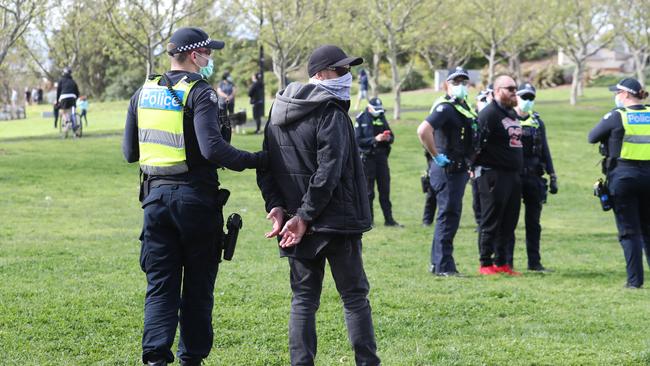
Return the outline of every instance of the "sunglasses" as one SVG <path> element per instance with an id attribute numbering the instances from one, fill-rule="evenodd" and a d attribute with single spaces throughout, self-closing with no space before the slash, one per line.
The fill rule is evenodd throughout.
<path id="1" fill-rule="evenodd" d="M 508 87 L 501 87 L 498 89 L 505 89 L 509 92 L 512 93 L 516 92 L 517 88 L 516 86 L 510 86 Z"/>
<path id="2" fill-rule="evenodd" d="M 525 94 L 520 96 L 520 98 L 523 100 L 529 101 L 533 101 L 535 100 L 535 96 L 531 94 Z"/>
<path id="3" fill-rule="evenodd" d="M 350 72 L 351 67 L 349 66 L 351 65 L 344 65 L 346 66 L 332 67 L 327 67 L 328 70 L 331 70 L 336 72 L 337 76 L 342 76 Z"/>

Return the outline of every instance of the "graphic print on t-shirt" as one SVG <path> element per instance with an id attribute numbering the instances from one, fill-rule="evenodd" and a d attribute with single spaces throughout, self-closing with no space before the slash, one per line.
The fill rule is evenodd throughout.
<path id="1" fill-rule="evenodd" d="M 509 138 L 509 147 L 522 148 L 521 138 L 522 132 L 521 126 L 518 120 L 507 117 L 501 121 L 508 134 Z"/>

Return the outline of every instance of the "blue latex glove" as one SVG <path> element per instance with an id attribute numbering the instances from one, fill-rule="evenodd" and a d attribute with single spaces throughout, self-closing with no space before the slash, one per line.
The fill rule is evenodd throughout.
<path id="1" fill-rule="evenodd" d="M 444 167 L 445 166 L 451 162 L 447 157 L 445 154 L 439 154 L 434 157 L 434 161 L 436 165 L 440 167 Z"/>

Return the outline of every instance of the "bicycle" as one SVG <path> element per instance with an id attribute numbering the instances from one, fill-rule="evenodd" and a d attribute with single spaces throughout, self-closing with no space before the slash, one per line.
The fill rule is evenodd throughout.
<path id="1" fill-rule="evenodd" d="M 63 139 L 67 138 L 70 130 L 74 130 L 73 135 L 74 138 L 78 138 L 82 137 L 83 133 L 83 125 L 80 121 L 80 114 L 76 110 L 74 106 L 68 109 L 61 109 L 60 113 L 61 119 L 59 125 L 59 133 Z M 74 124 L 70 117 L 74 115 Z M 72 127 L 76 126 L 76 130 Z"/>

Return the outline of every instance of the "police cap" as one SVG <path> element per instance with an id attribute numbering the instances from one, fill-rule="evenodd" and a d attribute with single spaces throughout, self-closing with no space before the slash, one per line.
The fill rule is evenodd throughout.
<path id="1" fill-rule="evenodd" d="M 536 94 L 536 90 L 534 86 L 532 84 L 528 83 L 524 83 L 520 84 L 516 93 L 517 96 L 527 95 L 529 94 L 535 96 Z"/>
<path id="2" fill-rule="evenodd" d="M 368 105 L 371 106 L 374 111 L 378 113 L 383 113 L 384 111 L 383 105 L 381 100 L 377 97 L 374 97 L 370 99 Z"/>
<path id="3" fill-rule="evenodd" d="M 448 75 L 446 79 L 448 81 L 449 81 L 453 80 L 459 77 L 467 79 L 470 79 L 468 72 L 460 66 L 455 68 L 448 71 Z"/>
<path id="4" fill-rule="evenodd" d="M 310 56 L 308 63 L 308 73 L 309 77 L 313 77 L 317 73 L 329 67 L 336 68 L 334 67 L 351 66 L 355 66 L 363 63 L 363 59 L 360 57 L 350 57 L 339 47 L 332 45 L 324 45 L 315 49 Z"/>
<path id="5" fill-rule="evenodd" d="M 641 85 L 636 79 L 632 78 L 625 78 L 619 82 L 615 85 L 609 87 L 609 90 L 616 92 L 621 91 L 625 91 L 630 93 L 634 95 L 638 95 L 642 89 Z"/>
<path id="6" fill-rule="evenodd" d="M 167 52 L 170 56 L 200 48 L 221 49 L 224 47 L 225 43 L 221 41 L 210 39 L 207 33 L 202 30 L 202 29 L 194 27 L 187 27 L 183 28 L 180 28 L 174 32 L 170 39 L 170 43 L 176 47 Z"/>

